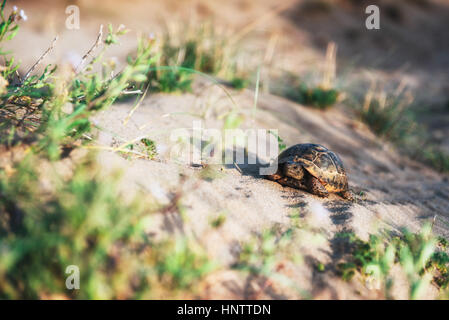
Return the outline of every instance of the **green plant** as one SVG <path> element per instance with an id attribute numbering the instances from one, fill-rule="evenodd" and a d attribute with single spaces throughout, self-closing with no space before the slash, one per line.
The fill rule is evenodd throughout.
<path id="1" fill-rule="evenodd" d="M 122 25 L 114 30 L 110 25 L 105 40 L 101 29 L 94 45 L 83 58 L 81 64 L 69 72 L 57 74 L 55 67 L 47 66 L 41 75 L 30 75 L 35 67 L 53 47 L 55 41 L 21 81 L 13 82 L 18 67 L 2 53 L 6 62 L 0 71 L 0 118 L 1 142 L 11 146 L 16 143 L 29 143 L 25 158 L 0 168 L 0 294 L 0 298 L 44 298 L 61 297 L 91 299 L 158 297 L 166 281 L 181 290 L 193 287 L 198 279 L 209 270 L 210 263 L 188 238 L 173 242 L 149 241 L 143 230 L 147 214 L 165 210 L 138 193 L 133 197 L 125 196 L 120 186 L 118 174 L 103 174 L 92 153 L 74 162 L 73 167 L 60 172 L 60 161 L 66 152 L 90 141 L 88 134 L 92 126 L 90 119 L 95 113 L 106 108 L 129 92 L 138 92 L 147 85 L 150 71 L 156 67 L 158 56 L 152 52 L 153 40 L 143 38 L 139 40 L 136 55 L 128 57 L 126 68 L 116 73 L 114 65 L 103 61 L 104 52 L 127 32 Z M 17 31 L 18 13 L 15 9 L 8 18 L 4 19 L 5 0 L 1 7 L 0 42 L 11 39 Z M 80 271 L 80 290 L 68 291 L 65 285 L 66 269 L 70 265 L 77 265 Z M 154 141 L 144 138 L 139 141 L 131 142 L 122 149 L 133 151 L 136 147 L 144 149 L 145 155 L 151 158 L 157 155 Z M 167 208 L 182 211 L 177 198 Z M 93 53 L 102 46 L 101 52 L 92 58 Z M 101 72 L 92 72 L 97 65 Z"/>
<path id="2" fill-rule="evenodd" d="M 158 68 L 152 71 L 150 77 L 153 90 L 164 92 L 182 91 L 181 92 L 191 91 L 192 75 L 197 72 L 206 74 L 215 75 L 229 81 L 230 85 L 237 89 L 241 89 L 247 86 L 249 82 L 235 64 L 235 52 L 229 49 L 226 38 L 218 34 L 212 26 L 209 27 L 204 25 L 188 33 L 185 37 L 185 30 L 182 30 L 182 35 L 173 35 L 168 32 L 166 32 L 162 40 L 161 53 L 158 63 Z"/>
<path id="3" fill-rule="evenodd" d="M 150 72 L 149 76 L 149 80 L 150 88 L 154 91 L 162 92 L 167 93 L 179 91 L 182 92 L 188 92 L 192 91 L 191 85 L 192 83 L 192 72 L 182 69 L 181 69 L 175 66 L 168 68 L 158 68 L 155 70 Z"/>
<path id="4" fill-rule="evenodd" d="M 426 268 L 431 270 L 434 269 L 434 281 L 437 286 L 443 289 L 447 289 L 449 282 L 449 255 L 445 252 L 439 251 L 434 253 L 430 261 L 426 266 Z"/>
<path id="5" fill-rule="evenodd" d="M 311 106 L 320 109 L 326 109 L 334 105 L 337 101 L 339 94 L 338 90 L 332 89 L 328 89 L 317 87 L 310 88 L 305 85 L 306 84 L 302 84 L 297 87 L 287 90 L 285 95 L 287 98 L 299 103 L 307 106 Z"/>
<path id="6" fill-rule="evenodd" d="M 413 148 L 411 152 L 414 157 L 421 161 L 430 165 L 436 169 L 442 172 L 449 172 L 449 154 L 446 152 L 437 148 L 438 147 L 434 146 L 429 142 L 424 148 L 418 149 Z"/>
<path id="7" fill-rule="evenodd" d="M 111 77 L 111 73 L 114 71 L 111 65 L 103 62 L 103 56 L 108 47 L 116 43 L 119 37 L 128 32 L 121 26 L 115 30 L 109 25 L 109 31 L 103 45 L 102 51 L 85 66 L 83 64 L 102 42 L 102 29 L 100 32 L 97 41 L 89 52 L 83 57 L 83 61 L 74 71 L 64 75 L 55 75 L 56 68 L 47 66 L 41 76 L 31 75 L 26 78 L 19 84 L 6 90 L 0 98 L 9 102 L 1 111 L 6 115 L 7 121 L 0 126 L 2 136 L 8 137 L 5 142 L 11 144 L 18 130 L 23 141 L 28 137 L 37 142 L 32 146 L 39 152 L 44 151 L 49 158 L 54 160 L 61 156 L 63 148 L 68 148 L 90 131 L 91 127 L 89 119 L 92 114 L 109 106 L 131 86 L 137 86 L 146 82 L 149 70 L 156 60 L 151 51 L 152 43 L 147 39 L 140 39 L 135 57 L 128 57 L 128 64 L 123 70 Z M 16 117 L 18 108 L 25 108 L 26 112 L 23 118 Z M 91 72 L 95 65 L 101 65 L 103 72 Z M 70 111 L 65 107 L 70 104 Z M 35 98 L 40 98 L 40 103 Z"/>
<path id="8" fill-rule="evenodd" d="M 210 224 L 212 228 L 217 229 L 221 227 L 226 221 L 226 214 L 224 213 L 220 213 L 219 215 L 212 219 L 210 219 Z"/>
<path id="9" fill-rule="evenodd" d="M 372 97 L 366 100 L 363 106 L 359 111 L 360 116 L 363 121 L 368 124 L 371 129 L 377 134 L 393 141 L 400 141 L 408 134 L 413 131 L 415 124 L 413 117 L 406 106 L 403 103 L 402 97 L 386 97 L 382 96 L 376 97 Z"/>
<path id="10" fill-rule="evenodd" d="M 52 77 L 56 69 L 55 67 L 47 66 L 41 75 L 31 75 L 28 71 L 22 80 L 18 72 L 19 64 L 15 64 L 15 60 L 11 53 L 3 50 L 3 42 L 13 39 L 16 35 L 19 29 L 18 21 L 26 20 L 26 16 L 22 9 L 19 11 L 15 6 L 8 17 L 5 17 L 5 8 L 6 0 L 3 0 L 0 9 L 0 55 L 3 59 L 4 63 L 0 68 L 0 114 L 2 118 L 0 125 L 0 143 L 10 145 L 16 143 L 19 136 L 24 140 L 29 139 L 30 133 L 35 130 L 39 125 L 36 115 L 39 111 L 39 107 L 51 96 L 53 87 L 47 80 Z M 33 70 L 34 66 L 30 69 Z"/>
<path id="11" fill-rule="evenodd" d="M 318 264 L 317 262 L 316 269 L 318 272 L 324 272 L 325 270 L 325 265 L 323 263 L 319 262 Z"/>
<path id="12" fill-rule="evenodd" d="M 438 246 L 443 250 L 447 250 L 449 247 L 449 241 L 446 239 L 440 236 L 438 238 L 437 236 Z"/>
<path id="13" fill-rule="evenodd" d="M 238 76 L 234 77 L 233 77 L 230 82 L 231 85 L 234 89 L 241 90 L 247 87 L 249 87 L 248 86 L 250 82 L 249 80 L 241 77 L 236 77 Z"/>
<path id="14" fill-rule="evenodd" d="M 282 272 L 285 266 L 287 259 L 292 262 L 297 264 L 301 263 L 302 256 L 295 254 L 294 242 L 300 237 L 293 228 L 282 231 L 275 227 L 264 230 L 259 234 L 253 235 L 250 240 L 242 243 L 237 261 L 232 266 L 232 268 L 248 274 L 251 279 L 259 279 L 263 280 L 263 285 L 259 292 L 263 292 L 268 287 L 275 283 L 292 288 L 305 298 L 310 298 L 310 294 L 299 287 L 292 278 Z"/>
<path id="15" fill-rule="evenodd" d="M 229 111 L 224 118 L 223 130 L 236 129 L 241 125 L 244 120 L 243 116 L 235 109 L 234 109 L 230 111 Z"/>
<path id="16" fill-rule="evenodd" d="M 384 92 L 376 93 L 371 88 L 366 94 L 363 101 L 356 99 L 352 101 L 348 100 L 362 121 L 366 123 L 374 133 L 395 143 L 400 151 L 422 162 L 430 165 L 441 172 L 449 172 L 449 154 L 448 154 L 433 144 L 426 129 L 415 120 L 417 114 L 413 110 L 411 103 L 411 97 L 405 93 L 404 94 L 388 95 Z"/>
<path id="17" fill-rule="evenodd" d="M 237 269 L 248 272 L 255 275 L 262 275 L 268 277 L 277 274 L 276 270 L 279 264 L 279 258 L 281 251 L 285 249 L 292 240 L 293 233 L 290 229 L 280 234 L 274 229 L 266 229 L 259 235 L 254 236 L 251 240 L 242 244 L 238 260 L 233 267 Z"/>
<path id="18" fill-rule="evenodd" d="M 22 10 L 20 11 L 15 7 L 8 17 L 6 17 L 4 12 L 6 3 L 6 0 L 3 0 L 0 7 L 0 16 L 1 20 L 0 25 L 0 43 L 5 41 L 12 40 L 16 35 L 19 29 L 18 22 L 22 20 L 26 20 L 26 16 Z M 14 65 L 14 58 L 7 58 L 8 53 L 2 50 L 4 49 L 0 47 L 0 54 L 3 58 L 6 64 L 1 68 L 0 73 L 3 79 L 1 82 L 3 92 L 5 88 L 9 83 L 4 81 L 10 78 L 18 69 L 20 65 Z"/>
<path id="19" fill-rule="evenodd" d="M 193 78 L 193 70 L 195 70 L 196 56 L 196 50 L 192 47 L 193 43 L 188 42 L 184 47 L 177 47 L 172 44 L 169 36 L 166 35 L 162 45 L 161 54 L 158 60 L 158 66 L 150 71 L 149 76 L 149 85 L 152 90 L 166 93 L 178 91 L 185 92 L 192 90 L 191 86 Z M 184 58 L 180 61 L 181 52 L 184 52 Z"/>
<path id="20" fill-rule="evenodd" d="M 208 164 L 203 167 L 199 173 L 199 177 L 204 180 L 209 181 L 214 181 L 212 180 L 223 178 L 225 175 L 221 166 L 213 165 Z"/>
<path id="21" fill-rule="evenodd" d="M 390 298 L 390 291 L 395 280 L 393 276 L 390 272 L 395 264 L 400 265 L 402 271 L 408 280 L 409 286 L 409 295 L 411 299 L 417 299 L 423 296 L 424 293 L 432 280 L 441 288 L 446 288 L 448 281 L 448 274 L 447 269 L 449 261 L 446 253 L 438 250 L 436 246 L 437 240 L 431 233 L 431 225 L 425 225 L 420 233 L 412 233 L 404 229 L 402 237 L 390 237 L 383 235 L 370 235 L 369 241 L 364 241 L 355 236 L 353 233 L 344 233 L 337 236 L 347 240 L 351 247 L 349 262 L 340 263 L 338 267 L 344 280 L 350 280 L 357 272 L 366 278 L 371 277 L 378 280 L 383 284 L 386 296 Z"/>
<path id="22" fill-rule="evenodd" d="M 19 162 L 13 175 L 8 176 L 4 171 L 0 171 L 0 233 L 2 258 L 0 264 L 0 297 L 10 299 L 26 298 L 31 299 L 41 298 L 47 295 L 61 294 L 75 298 L 87 298 L 91 299 L 133 296 L 139 293 L 132 290 L 133 277 L 140 277 L 141 266 L 138 262 L 138 246 L 143 243 L 144 234 L 140 222 L 145 213 L 144 203 L 136 198 L 130 202 L 125 201 L 116 187 L 118 176 L 102 177 L 96 164 L 90 160 L 78 164 L 69 180 L 65 181 L 58 175 L 54 179 L 48 191 L 44 191 L 39 187 L 40 173 L 35 169 L 41 160 L 33 156 Z M 65 288 L 66 268 L 69 264 L 79 266 L 81 289 L 70 291 Z M 145 285 L 141 290 L 148 289 Z"/>
<path id="23" fill-rule="evenodd" d="M 143 230 L 149 214 L 155 214 L 158 207 L 137 194 L 128 200 L 118 187 L 119 175 L 103 175 L 92 154 L 77 164 L 69 178 L 63 178 L 56 171 L 54 176 L 46 178 L 50 183 L 46 191 L 39 187 L 42 175 L 36 168 L 45 161 L 33 155 L 16 164 L 12 175 L 0 170 L 0 252 L 2 256 L 0 263 L 0 299 L 32 299 L 62 296 L 79 299 L 96 299 L 158 297 L 168 286 L 172 290 L 180 291 L 192 289 L 202 277 L 214 268 L 214 264 L 206 257 L 199 246 L 187 238 L 157 241 L 150 240 Z M 67 290 L 65 283 L 66 278 L 65 269 L 71 265 L 77 266 L 80 271 L 80 290 Z"/>
<path id="24" fill-rule="evenodd" d="M 279 153 L 283 151 L 285 148 L 286 150 L 286 145 L 283 140 L 280 136 L 271 131 L 269 131 L 270 133 L 271 134 L 277 138 L 278 142 L 278 147 Z"/>
<path id="25" fill-rule="evenodd" d="M 155 142 L 154 141 L 147 138 L 142 138 L 140 141 L 144 146 L 146 153 L 150 159 L 152 159 L 157 155 L 157 151 Z"/>
<path id="26" fill-rule="evenodd" d="M 352 233 L 341 233 L 337 237 L 347 239 L 353 248 L 351 252 L 352 256 L 351 261 L 342 263 L 338 266 L 342 274 L 343 279 L 347 280 L 351 280 L 356 273 L 358 271 L 365 275 L 378 277 L 386 277 L 394 261 L 394 256 L 395 252 L 394 247 L 389 245 L 386 248 L 384 241 L 381 237 L 371 234 L 368 242 L 363 241 L 358 238 Z"/>
<path id="27" fill-rule="evenodd" d="M 110 25 L 108 34 L 104 43 L 104 47 L 100 55 L 96 57 L 79 73 L 69 78 L 63 86 L 67 86 L 68 90 L 61 90 L 61 94 L 56 94 L 43 106 L 42 115 L 42 126 L 36 131 L 42 135 L 38 145 L 39 150 L 45 150 L 51 159 L 57 159 L 61 153 L 61 144 L 67 145 L 80 138 L 91 130 L 91 125 L 89 119 L 91 115 L 110 106 L 127 88 L 144 83 L 147 79 L 146 75 L 149 69 L 155 62 L 155 58 L 151 53 L 151 43 L 144 39 L 140 39 L 135 58 L 129 56 L 127 66 L 120 72 L 111 78 L 111 72 L 107 64 L 103 64 L 103 73 L 88 73 L 94 64 L 101 63 L 101 58 L 107 47 L 117 42 L 117 38 L 126 32 L 120 26 L 115 32 Z M 72 111 L 67 113 L 63 108 L 68 103 L 72 103 Z"/>
<path id="28" fill-rule="evenodd" d="M 185 238 L 180 238 L 173 241 L 163 241 L 155 245 L 150 256 L 152 261 L 154 260 L 155 269 L 160 280 L 172 289 L 190 289 L 199 280 L 214 269 L 214 265 L 197 245 L 196 246 L 189 240 Z"/>
<path id="29" fill-rule="evenodd" d="M 300 78 L 299 76 L 286 72 L 284 72 L 281 77 L 271 89 L 271 93 L 282 96 L 294 102 L 319 109 L 324 110 L 329 108 L 336 104 L 341 94 L 341 92 L 327 84 L 312 85 L 312 81 Z"/>

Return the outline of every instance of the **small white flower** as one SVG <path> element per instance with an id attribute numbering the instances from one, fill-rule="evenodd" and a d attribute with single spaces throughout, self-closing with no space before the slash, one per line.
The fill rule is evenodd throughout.
<path id="1" fill-rule="evenodd" d="M 20 11 L 19 16 L 25 21 L 29 20 L 28 19 L 28 18 L 23 9 L 21 10 Z"/>
<path id="2" fill-rule="evenodd" d="M 17 12 L 18 11 L 18 7 L 17 6 L 13 6 L 13 12 Z"/>
<path id="3" fill-rule="evenodd" d="M 110 65 L 114 68 L 115 68 L 115 66 L 119 63 L 119 59 L 117 57 L 113 56 L 114 57 L 110 57 L 108 61 Z"/>
<path id="4" fill-rule="evenodd" d="M 154 40 L 155 38 L 155 34 L 154 33 L 150 33 L 148 37 L 149 40 Z"/>

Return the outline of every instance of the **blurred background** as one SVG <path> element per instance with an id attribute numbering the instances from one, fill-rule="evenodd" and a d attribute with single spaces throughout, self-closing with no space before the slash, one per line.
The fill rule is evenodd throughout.
<path id="1" fill-rule="evenodd" d="M 257 2 L 246 0 L 216 1 L 187 0 L 183 1 L 121 1 L 115 0 L 93 1 L 8 1 L 7 6 L 16 5 L 26 10 L 28 21 L 22 25 L 22 30 L 8 46 L 17 53 L 17 58 L 22 60 L 22 71 L 35 62 L 56 35 L 60 36 L 57 47 L 48 59 L 55 62 L 77 60 L 94 42 L 100 25 L 111 23 L 117 26 L 123 24 L 132 31 L 122 39 L 120 47 L 111 49 L 111 55 L 122 61 L 134 49 L 136 37 L 141 33 L 155 34 L 159 38 L 170 32 L 173 38 L 182 38 L 206 25 L 213 26 L 214 35 L 231 40 L 237 52 L 238 65 L 246 67 L 245 73 L 254 74 L 256 68 L 263 65 L 263 71 L 271 74 L 265 78 L 286 78 L 285 71 L 297 75 L 312 77 L 322 69 L 327 46 L 333 42 L 337 47 L 336 61 L 337 85 L 341 87 L 349 87 L 352 93 L 362 95 L 376 81 L 378 89 L 392 92 L 406 88 L 413 91 L 413 109 L 416 120 L 424 125 L 434 143 L 444 150 L 449 151 L 449 83 L 449 38 L 446 33 L 449 26 L 449 0 L 386 0 L 380 1 L 348 0 L 300 0 L 279 2 L 263 0 Z M 378 5 L 381 12 L 381 30 L 367 30 L 365 26 L 365 8 L 370 4 Z M 68 15 L 65 11 L 68 5 L 77 5 L 80 10 L 80 29 L 70 31 L 65 25 Z M 269 80 L 265 80 L 265 90 L 270 90 Z"/>

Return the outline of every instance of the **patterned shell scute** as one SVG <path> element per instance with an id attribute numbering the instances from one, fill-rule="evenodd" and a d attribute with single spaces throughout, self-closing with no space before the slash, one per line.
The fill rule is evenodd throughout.
<path id="1" fill-rule="evenodd" d="M 278 160 L 279 163 L 284 163 L 290 161 L 296 161 L 299 159 L 303 158 L 308 160 L 311 161 L 315 158 L 312 152 L 313 147 L 321 147 L 325 149 L 325 148 L 319 145 L 311 144 L 297 144 L 285 150 L 279 155 Z"/>

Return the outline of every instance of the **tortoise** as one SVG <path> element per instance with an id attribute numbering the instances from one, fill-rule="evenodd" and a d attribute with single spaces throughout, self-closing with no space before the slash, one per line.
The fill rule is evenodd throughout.
<path id="1" fill-rule="evenodd" d="M 278 171 L 274 174 L 267 177 L 283 185 L 308 191 L 313 194 L 323 197 L 327 197 L 331 193 L 335 193 L 348 200 L 353 200 L 353 196 L 348 187 L 348 179 L 342 162 L 338 155 L 321 145 L 308 143 L 306 144 L 297 144 L 283 151 L 278 157 Z"/>

